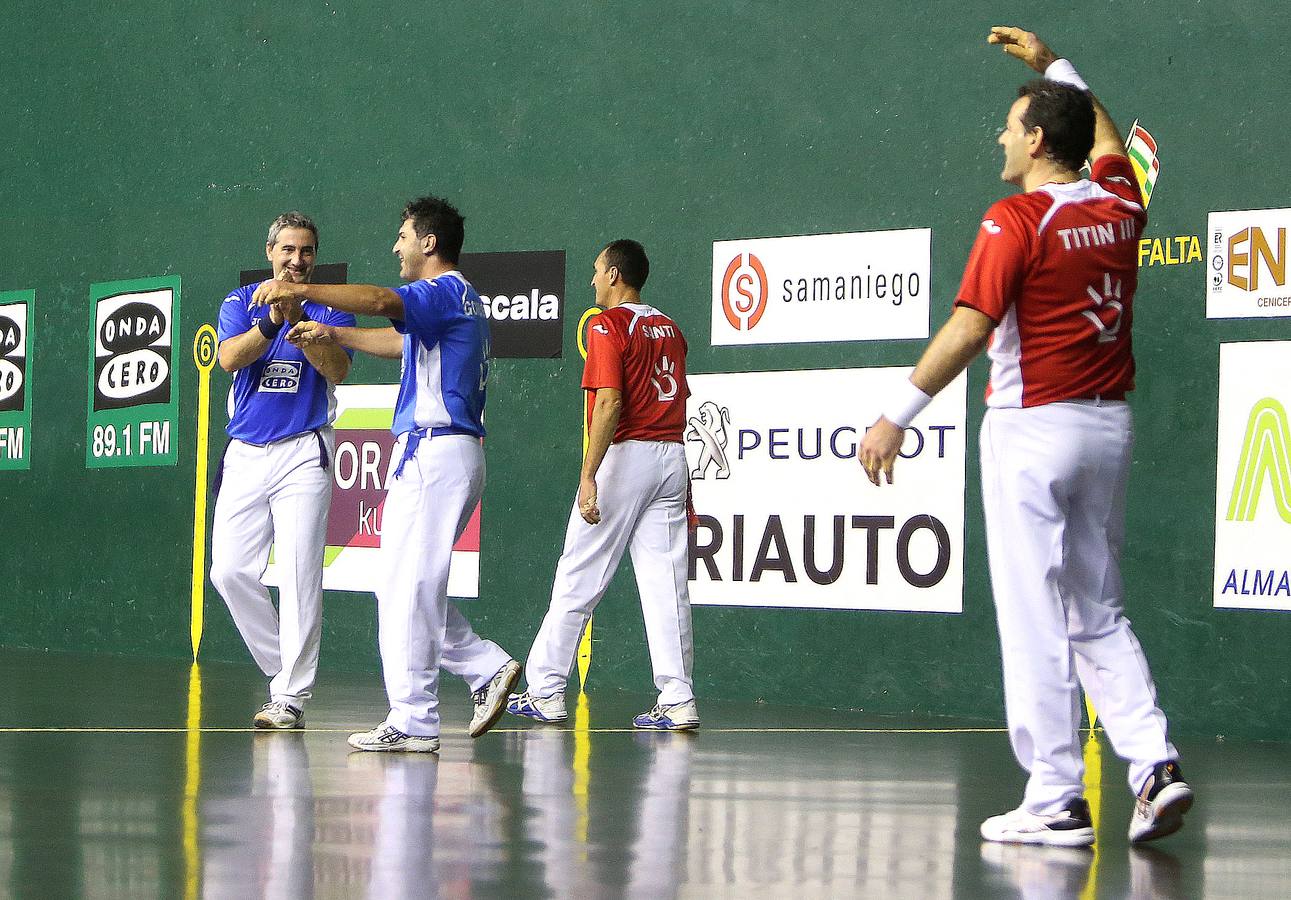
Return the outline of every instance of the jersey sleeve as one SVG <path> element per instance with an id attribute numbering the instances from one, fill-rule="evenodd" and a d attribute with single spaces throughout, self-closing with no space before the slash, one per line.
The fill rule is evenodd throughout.
<path id="1" fill-rule="evenodd" d="M 247 332 L 251 326 L 251 319 L 246 307 L 246 301 L 237 290 L 225 297 L 220 309 L 217 324 L 217 337 L 220 342 Z"/>
<path id="2" fill-rule="evenodd" d="M 1091 180 L 1109 192 L 1136 205 L 1143 206 L 1143 199 L 1133 167 L 1128 157 L 1111 154 L 1105 154 L 1095 161 L 1091 169 Z"/>
<path id="3" fill-rule="evenodd" d="M 999 323 L 1016 300 L 1023 281 L 1030 242 L 1033 236 L 1025 220 L 1002 202 L 992 206 L 983 220 L 968 260 L 955 304 L 975 309 Z"/>
<path id="4" fill-rule="evenodd" d="M 433 340 L 438 334 L 446 317 L 446 301 L 448 297 L 448 290 L 438 282 L 417 281 L 394 289 L 404 302 L 404 318 L 390 320 L 398 332 L 405 334 L 411 333 L 421 337 Z"/>
<path id="5" fill-rule="evenodd" d="M 588 329 L 587 354 L 582 382 L 582 387 L 586 390 L 596 390 L 600 388 L 611 388 L 623 391 L 623 362 L 622 358 L 624 346 L 622 338 L 608 322 L 598 322 L 594 318 Z"/>

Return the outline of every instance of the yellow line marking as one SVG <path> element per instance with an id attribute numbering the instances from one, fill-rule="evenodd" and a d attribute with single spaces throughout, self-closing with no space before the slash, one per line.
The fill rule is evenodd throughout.
<path id="1" fill-rule="evenodd" d="M 1083 755 L 1085 766 L 1085 777 L 1084 781 L 1085 795 L 1090 811 L 1091 821 L 1096 838 L 1093 848 L 1093 855 L 1085 884 L 1080 894 L 1080 900 L 1095 900 L 1098 894 L 1097 890 L 1100 858 L 1101 832 L 1101 806 L 1103 790 L 1103 768 L 1102 747 L 1092 727 L 1083 748 Z M 1092 704 L 1089 708 L 1091 713 L 1090 721 L 1093 726 Z"/>
<path id="2" fill-rule="evenodd" d="M 592 654 L 592 617 L 589 618 L 580 639 L 577 655 L 577 664 L 582 690 L 586 689 Z M 587 324 L 593 318 L 604 311 L 595 306 L 585 311 L 580 318 L 577 331 L 578 350 L 584 361 L 588 354 L 585 338 Z M 591 395 L 585 392 L 581 421 L 582 435 L 582 456 L 585 457 L 589 442 L 588 418 L 590 413 Z"/>
<path id="3" fill-rule="evenodd" d="M 190 668 L 188 699 L 188 711 L 186 733 L 186 768 L 184 798 L 182 806 L 182 829 L 185 866 L 185 900 L 197 900 L 200 896 L 200 881 L 202 869 L 200 834 L 198 820 L 198 798 L 201 780 L 201 678 L 198 665 L 195 661 Z"/>
<path id="4" fill-rule="evenodd" d="M 698 733 L 741 734 L 987 734 L 1005 734 L 1008 729 L 995 727 L 967 728 L 807 728 L 701 727 Z M 183 727 L 0 727 L 0 734 L 73 734 L 77 733 L 108 734 L 241 734 L 245 733 L 272 734 L 270 730 L 251 727 L 203 727 L 194 729 Z M 309 727 L 294 733 L 349 734 L 362 729 L 359 725 L 343 728 L 325 728 Z M 643 733 L 642 729 L 624 727 L 620 728 L 587 728 L 586 734 Z M 489 733 L 523 733 L 537 729 L 533 727 L 493 728 Z M 558 729 L 569 731 L 576 729 Z"/>
<path id="5" fill-rule="evenodd" d="M 590 707 L 587 693 L 580 691 L 577 702 L 574 719 L 574 750 L 572 763 L 573 777 L 573 791 L 577 812 L 575 839 L 581 846 L 580 859 L 586 862 L 590 820 L 589 799 L 591 742 L 590 715 Z"/>
<path id="6" fill-rule="evenodd" d="M 193 553 L 192 559 L 190 636 L 193 660 L 196 661 L 203 631 L 203 608 L 205 592 L 205 560 L 209 431 L 210 377 L 216 359 L 217 333 L 211 325 L 203 324 L 196 332 L 193 347 L 194 362 L 199 372 L 199 394 L 197 414 L 196 462 L 194 504 Z"/>

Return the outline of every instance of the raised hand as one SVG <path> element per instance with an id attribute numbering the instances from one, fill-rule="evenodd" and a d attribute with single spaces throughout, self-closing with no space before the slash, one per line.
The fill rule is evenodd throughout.
<path id="1" fill-rule="evenodd" d="M 1054 53 L 1035 33 L 1011 26 L 993 26 L 987 39 L 988 43 L 1000 45 L 1005 53 L 1024 62 L 1035 71 L 1041 74 L 1058 58 Z"/>

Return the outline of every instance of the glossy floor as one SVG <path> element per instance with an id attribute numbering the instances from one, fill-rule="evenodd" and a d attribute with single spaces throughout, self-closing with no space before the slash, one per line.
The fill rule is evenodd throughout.
<path id="1" fill-rule="evenodd" d="M 509 718 L 478 741 L 464 735 L 470 704 L 461 684 L 447 685 L 443 749 L 439 756 L 349 753 L 346 733 L 375 723 L 385 709 L 374 677 L 331 673 L 320 684 L 303 733 L 257 733 L 246 727 L 263 685 L 247 667 L 204 665 L 198 675 L 179 664 L 2 651 L 0 663 L 0 895 L 16 897 L 227 898 L 619 897 L 1291 897 L 1291 830 L 1287 825 L 1291 754 L 1287 745 L 1181 741 L 1186 771 L 1200 796 L 1183 832 L 1146 849 L 1130 849 L 1124 834 L 1132 803 L 1121 764 L 1101 739 L 1088 744 L 1089 791 L 1099 830 L 1096 851 L 1066 851 L 984 845 L 976 835 L 980 819 L 1015 805 L 1023 783 L 1001 730 L 752 705 L 703 703 L 704 730 L 694 735 L 634 734 L 626 723 L 650 698 L 600 691 L 583 701 L 566 728 L 541 728 Z"/>

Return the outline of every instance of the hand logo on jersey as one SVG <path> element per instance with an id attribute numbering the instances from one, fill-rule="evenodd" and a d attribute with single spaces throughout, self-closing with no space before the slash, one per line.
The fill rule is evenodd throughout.
<path id="1" fill-rule="evenodd" d="M 1124 309 L 1120 301 L 1122 294 L 1122 283 L 1119 279 L 1113 283 L 1111 273 L 1104 273 L 1101 293 L 1096 285 L 1089 285 L 1086 290 L 1097 311 L 1087 309 L 1081 313 L 1096 327 L 1098 344 L 1117 341 Z M 1104 309 L 1111 312 L 1110 320 L 1103 313 Z"/>
<path id="2" fill-rule="evenodd" d="M 689 419 L 684 439 L 700 443 L 697 465 L 690 473 L 691 480 L 704 480 L 711 465 L 717 465 L 716 479 L 729 479 L 731 468 L 725 450 L 728 440 L 725 425 L 731 422 L 728 408 L 719 406 L 711 401 L 706 401 L 699 406 L 699 415 Z"/>
<path id="3" fill-rule="evenodd" d="M 675 378 L 676 366 L 667 356 L 662 356 L 654 371 L 654 375 L 651 380 L 656 389 L 659 403 L 672 400 L 677 396 L 678 384 Z"/>
<path id="4" fill-rule="evenodd" d="M 994 235 L 1002 233 L 1003 228 L 999 225 L 992 219 L 987 219 L 982 222 L 981 227 L 990 234 Z"/>

